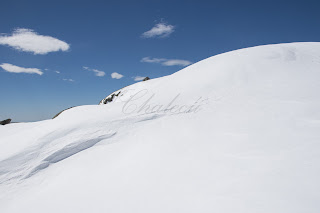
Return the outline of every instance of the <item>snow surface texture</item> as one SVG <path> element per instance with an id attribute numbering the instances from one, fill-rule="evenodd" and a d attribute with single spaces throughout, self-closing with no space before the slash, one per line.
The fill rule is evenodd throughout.
<path id="1" fill-rule="evenodd" d="M 192 65 L 172 75 L 135 84 L 122 89 L 120 95 L 107 105 L 81 106 L 64 111 L 56 119 L 30 123 L 20 123 L 0 126 L 0 213 L 22 212 L 49 213 L 63 212 L 162 213 L 193 212 L 210 213 L 214 212 L 233 213 L 318 213 L 320 208 L 320 82 L 320 43 L 292 43 L 256 47 L 234 51 L 212 57 Z"/>

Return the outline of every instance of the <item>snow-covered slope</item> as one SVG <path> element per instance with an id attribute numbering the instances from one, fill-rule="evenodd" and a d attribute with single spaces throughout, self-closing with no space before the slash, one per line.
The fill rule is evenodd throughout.
<path id="1" fill-rule="evenodd" d="M 32 123 L 11 124 L 0 128 L 0 213 L 13 212 L 69 212 L 156 213 L 199 212 L 248 213 L 319 212 L 320 206 L 320 82 L 320 43 L 292 43 L 262 46 L 234 51 L 212 57 L 192 65 L 172 75 L 135 84 L 122 89 L 119 96 L 106 105 L 76 107 L 63 112 L 55 119 Z"/>

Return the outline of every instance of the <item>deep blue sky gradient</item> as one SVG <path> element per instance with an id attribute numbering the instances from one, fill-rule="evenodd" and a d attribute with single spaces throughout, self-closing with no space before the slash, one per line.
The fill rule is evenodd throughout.
<path id="1" fill-rule="evenodd" d="M 113 91 L 130 84 L 134 83 L 132 76 L 147 76 L 154 78 L 174 73 L 182 68 L 178 66 L 167 67 L 159 64 L 141 63 L 141 58 L 149 56 L 158 58 L 181 59 L 196 62 L 211 56 L 236 49 L 266 44 L 290 42 L 313 41 L 320 41 L 320 1 L 235 1 L 189 1 L 94 1 L 48 1 L 2 0 L 0 4 L 0 33 L 11 33 L 14 28 L 29 28 L 42 35 L 49 35 L 69 43 L 72 47 L 66 52 L 56 52 L 40 55 L 18 51 L 6 46 L 0 46 L 0 63 L 8 63 L 23 67 L 39 68 L 44 71 L 44 75 L 18 74 L 5 72 L 0 67 L 0 120 L 11 117 L 14 121 L 32 121 L 50 118 L 59 111 L 72 106 L 91 104 L 97 104 L 100 100 Z M 140 35 L 162 21 L 175 26 L 175 31 L 168 38 L 156 39 L 142 39 Z M 106 77 L 97 77 L 91 72 L 83 70 L 83 66 L 97 69 L 106 72 Z M 111 72 L 117 72 L 123 74 L 124 78 L 117 80 L 110 77 Z M 73 78 L 75 82 L 62 81 L 63 78 Z M 57 69 L 61 74 L 54 73 Z"/>

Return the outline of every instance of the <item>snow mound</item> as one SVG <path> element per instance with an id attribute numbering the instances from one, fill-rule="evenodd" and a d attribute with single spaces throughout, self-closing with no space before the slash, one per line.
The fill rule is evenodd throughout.
<path id="1" fill-rule="evenodd" d="M 265 213 L 302 212 L 317 213 L 320 208 L 320 157 L 319 153 L 320 147 L 320 42 L 269 45 L 237 50 L 208 58 L 169 76 L 134 84 L 117 91 L 109 104 L 76 107 L 62 112 L 56 119 L 30 123 L 12 124 L 0 127 L 0 212 L 65 212 L 67 208 L 73 212 L 147 212 L 225 212 Z"/>

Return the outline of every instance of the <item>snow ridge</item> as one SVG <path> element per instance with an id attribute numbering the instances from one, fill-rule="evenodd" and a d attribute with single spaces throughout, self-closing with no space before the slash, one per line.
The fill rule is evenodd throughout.
<path id="1" fill-rule="evenodd" d="M 53 141 L 44 139 L 40 145 L 33 147 L 6 160 L 0 161 L 0 184 L 10 181 L 16 181 L 29 178 L 37 173 L 53 164 L 57 163 L 72 156 L 76 154 L 92 147 L 103 140 L 110 138 L 116 134 L 116 132 L 105 134 L 96 134 L 96 132 L 90 132 L 86 135 L 82 135 L 81 139 L 77 137 L 73 139 L 67 136 L 59 138 Z M 61 141 L 65 141 L 67 140 L 69 144 L 65 145 L 64 146 L 65 142 L 61 143 Z M 79 132 L 75 132 L 72 134 L 79 134 Z"/>

